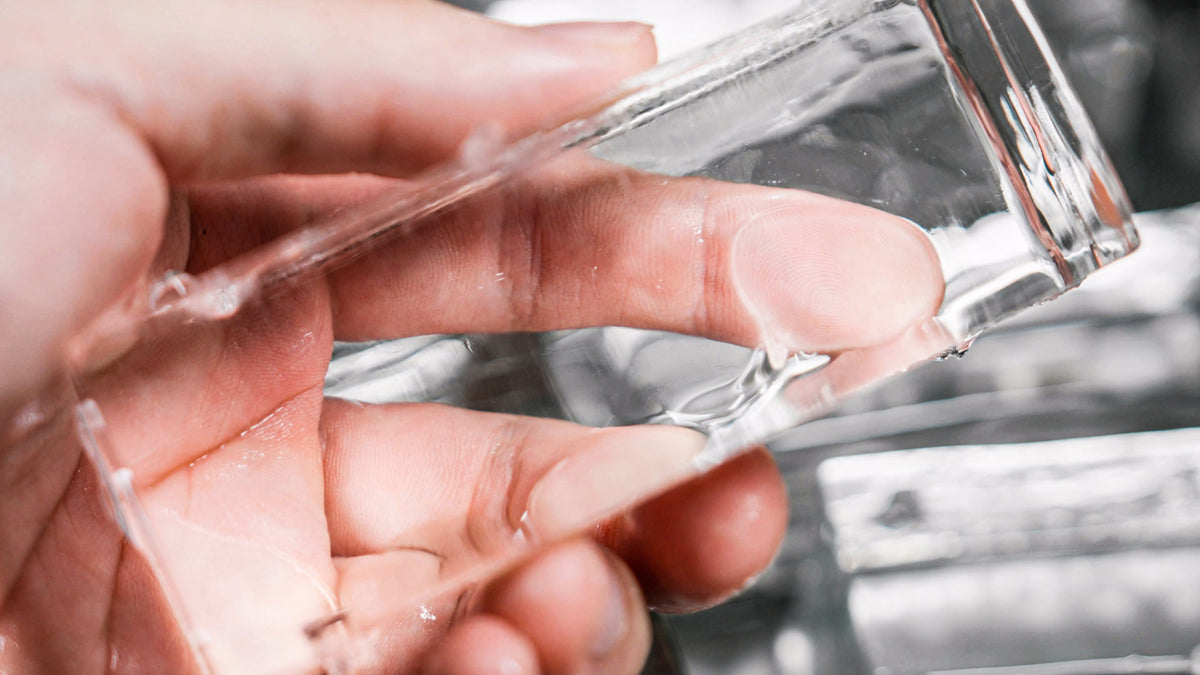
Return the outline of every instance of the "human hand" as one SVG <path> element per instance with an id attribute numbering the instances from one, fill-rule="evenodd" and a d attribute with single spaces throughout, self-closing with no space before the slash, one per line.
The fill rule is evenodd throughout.
<path id="1" fill-rule="evenodd" d="M 196 570 L 205 586 L 184 588 L 188 609 L 252 631 L 268 615 L 328 613 L 341 607 L 367 615 L 380 595 L 412 593 L 476 559 L 511 533 L 550 467 L 570 458 L 604 455 L 685 456 L 700 443 L 691 432 L 668 428 L 602 430 L 432 406 L 359 406 L 323 399 L 321 385 L 333 341 L 433 333 L 538 330 L 612 324 L 676 330 L 754 346 L 771 329 L 797 349 L 837 349 L 879 342 L 934 312 L 941 288 L 932 251 L 913 229 L 868 210 L 812 196 L 691 180 L 670 181 L 592 162 L 553 167 L 452 213 L 326 278 L 273 300 L 264 312 L 148 337 L 133 352 L 85 378 L 83 392 L 99 400 L 149 514 L 171 524 L 163 556 Z M 102 311 L 166 268 L 200 272 L 391 185 L 383 178 L 331 175 L 353 170 L 401 180 L 449 157 L 474 126 L 496 120 L 517 137 L 653 62 L 653 40 L 639 25 L 519 28 L 497 25 L 432 2 L 130 2 L 26 3 L 0 8 L 0 176 L 0 330 L 6 379 L 0 386 L 0 416 L 11 429 L 0 451 L 0 672 L 186 672 L 191 657 L 146 563 L 99 508 L 101 491 L 74 442 L 70 418 L 30 406 L 60 375 L 70 344 Z M 515 665 L 515 672 L 634 672 L 649 641 L 644 604 L 679 612 L 706 606 L 737 590 L 769 562 L 787 521 L 782 486 L 768 456 L 757 451 L 608 523 L 592 538 L 573 538 L 536 556 L 477 596 L 473 615 L 449 613 L 418 631 L 391 630 L 375 635 L 379 670 L 415 670 L 432 640 L 443 638 L 431 663 L 444 672 L 471 673 Z M 252 670 L 257 656 L 291 648 L 290 635 L 277 642 L 240 644 L 210 657 Z M 233 597 L 260 597 L 264 614 L 230 614 Z"/>

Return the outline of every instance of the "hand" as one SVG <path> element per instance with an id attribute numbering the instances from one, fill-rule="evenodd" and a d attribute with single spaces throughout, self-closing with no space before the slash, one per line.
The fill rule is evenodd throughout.
<path id="1" fill-rule="evenodd" d="M 815 196 L 692 180 L 669 180 L 590 162 L 567 162 L 451 213 L 319 282 L 289 292 L 257 312 L 156 336 L 82 381 L 83 394 L 99 400 L 149 516 L 164 525 L 163 555 L 172 569 L 196 571 L 180 582 L 188 610 L 257 638 L 209 653 L 214 663 L 253 671 L 257 657 L 288 651 L 301 636 L 253 633 L 273 617 L 346 609 L 368 617 L 380 597 L 431 585 L 508 539 L 552 466 L 596 455 L 687 456 L 700 442 L 691 432 L 668 428 L 591 430 L 567 424 L 421 405 L 359 406 L 323 399 L 321 385 L 333 341 L 450 332 L 541 330 L 611 324 L 676 330 L 754 346 L 769 332 L 796 349 L 838 349 L 880 342 L 934 312 L 942 288 L 933 252 L 915 230 L 875 212 Z M 6 376 L 0 384 L 0 512 L 0 672 L 187 672 L 192 657 L 145 562 L 101 510 L 100 491 L 54 393 L 71 342 L 112 305 L 167 268 L 200 272 L 451 157 L 472 127 L 497 120 L 516 138 L 654 61 L 652 37 L 639 25 L 508 27 L 425 0 L 324 3 L 280 0 L 196 3 L 127 0 L 100 6 L 63 0 L 0 7 L 0 149 L 0 357 Z M 374 635 L 375 670 L 416 670 L 436 637 L 441 640 L 427 662 L 441 672 L 636 672 L 649 641 L 644 605 L 677 612 L 707 606 L 737 590 L 769 562 L 787 522 L 782 485 L 768 455 L 759 450 L 605 524 L 593 538 L 570 538 L 530 559 L 474 598 L 469 616 L 436 608 L 419 630 L 393 626 Z M 262 599 L 254 617 L 235 612 L 247 595 Z"/>

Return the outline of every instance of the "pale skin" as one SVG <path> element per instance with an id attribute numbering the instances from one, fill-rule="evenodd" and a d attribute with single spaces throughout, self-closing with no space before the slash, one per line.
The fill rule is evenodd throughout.
<path id="1" fill-rule="evenodd" d="M 92 365 L 85 394 L 129 393 L 107 409 L 150 505 L 187 506 L 201 519 L 250 498 L 282 506 L 265 514 L 256 542 L 280 549 L 348 607 L 386 582 L 380 556 L 399 550 L 455 559 L 425 524 L 474 529 L 490 527 L 453 486 L 463 482 L 497 496 L 533 493 L 538 475 L 562 457 L 599 444 L 655 450 L 695 441 L 688 432 L 657 429 L 589 430 L 568 424 L 426 406 L 355 407 L 322 398 L 321 385 L 332 341 L 467 331 L 527 331 L 614 324 L 680 331 L 752 346 L 770 338 L 794 350 L 836 350 L 879 343 L 934 313 L 942 287 L 933 251 L 914 229 L 872 211 L 813 196 L 693 180 L 668 180 L 594 162 L 566 162 L 533 175 L 510 190 L 457 211 L 277 304 L 268 331 L 217 331 L 177 346 L 169 380 L 157 376 L 166 366 L 130 357 Z M 571 25 L 536 29 L 500 25 L 428 0 L 177 2 L 125 0 L 0 3 L 0 348 L 0 417 L 4 430 L 64 373 L 74 341 L 105 310 L 166 268 L 202 271 L 452 157 L 470 130 L 491 121 L 518 138 L 655 62 L 653 35 L 638 24 Z M 648 606 L 679 613 L 709 606 L 737 591 L 770 562 L 788 520 L 782 482 L 769 456 L 760 449 L 526 561 L 474 597 L 474 612 L 445 623 L 434 646 L 383 641 L 379 672 L 425 669 L 439 673 L 635 673 L 649 645 Z M 0 672 L 187 672 L 191 658 L 143 563 L 97 505 L 95 479 L 52 419 L 35 434 L 0 436 Z M 267 435 L 280 461 L 226 481 L 208 480 L 238 463 Z M 530 471 L 495 481 L 483 456 L 500 445 Z M 391 441 L 400 427 L 411 440 L 400 461 Z M 147 439 L 176 439 L 170 453 L 154 450 Z"/>

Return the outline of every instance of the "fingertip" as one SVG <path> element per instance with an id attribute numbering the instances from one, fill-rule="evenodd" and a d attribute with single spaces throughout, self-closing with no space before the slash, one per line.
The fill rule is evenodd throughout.
<path id="1" fill-rule="evenodd" d="M 932 317 L 938 308 L 944 288 L 939 260 L 925 232 L 904 219 L 866 207 L 815 195 L 799 194 L 753 217 L 741 227 L 733 242 L 731 277 L 745 306 L 758 320 L 763 341 L 799 351 L 835 351 L 879 345 Z"/>
<path id="2" fill-rule="evenodd" d="M 647 503 L 610 525 L 602 537 L 630 566 L 644 590 L 648 602 L 655 610 L 673 613 L 690 612 L 709 607 L 740 591 L 770 564 L 786 534 L 788 517 L 786 487 L 770 453 L 761 447 L 732 460 L 706 474 Z"/>
<path id="3" fill-rule="evenodd" d="M 531 26 L 527 29 L 542 39 L 560 42 L 565 46 L 585 46 L 602 50 L 612 50 L 632 64 L 644 66 L 652 65 L 657 60 L 657 50 L 652 25 L 632 21 L 622 22 L 598 22 L 582 21 L 578 22 L 550 23 Z"/>
<path id="4" fill-rule="evenodd" d="M 530 58 L 514 58 L 516 63 L 538 63 L 546 54 L 558 67 L 547 64 L 536 68 L 549 74 L 532 82 L 542 119 L 538 120 L 542 125 L 559 123 L 564 115 L 585 113 L 590 103 L 594 105 L 599 98 L 619 89 L 621 82 L 657 63 L 657 46 L 652 26 L 636 22 L 566 22 L 523 27 L 525 34 L 533 38 L 524 45 Z"/>
<path id="5" fill-rule="evenodd" d="M 538 675 L 540 671 L 536 649 L 530 639 L 510 623 L 495 615 L 475 615 L 466 619 L 450 631 L 445 640 L 428 658 L 425 672 L 429 675 Z"/>
<path id="6" fill-rule="evenodd" d="M 501 617 L 526 635 L 535 646 L 541 666 L 547 672 L 634 672 L 645 659 L 650 643 L 649 619 L 636 580 L 621 561 L 590 540 L 572 540 L 549 549 L 520 569 L 495 583 L 484 596 L 480 609 Z"/>
<path id="7" fill-rule="evenodd" d="M 578 532 L 652 494 L 656 494 L 696 473 L 695 461 L 704 448 L 705 438 L 694 430 L 664 425 L 647 425 L 599 430 L 578 441 L 570 454 L 546 473 L 533 488 L 528 499 L 528 527 L 531 534 L 541 539 L 550 541 Z"/>

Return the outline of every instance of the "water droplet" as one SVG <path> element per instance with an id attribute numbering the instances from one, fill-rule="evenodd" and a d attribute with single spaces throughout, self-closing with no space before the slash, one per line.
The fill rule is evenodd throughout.
<path id="1" fill-rule="evenodd" d="M 421 620 L 427 622 L 432 622 L 437 620 L 437 617 L 428 606 L 422 605 L 420 608 L 419 615 Z"/>
<path id="2" fill-rule="evenodd" d="M 131 469 L 127 467 L 123 467 L 115 470 L 111 474 L 111 482 L 120 490 L 128 492 L 132 490 L 134 475 Z"/>

